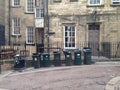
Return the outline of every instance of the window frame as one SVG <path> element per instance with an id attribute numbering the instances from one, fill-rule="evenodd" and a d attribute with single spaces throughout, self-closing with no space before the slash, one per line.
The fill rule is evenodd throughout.
<path id="1" fill-rule="evenodd" d="M 42 8 L 35 8 L 35 18 L 38 18 L 43 19 L 44 17 L 44 9 Z M 39 10 L 39 13 L 36 11 Z M 37 15 L 38 13 L 38 17 Z"/>
<path id="2" fill-rule="evenodd" d="M 54 3 L 61 3 L 63 1 L 61 0 L 53 0 Z"/>
<path id="3" fill-rule="evenodd" d="M 98 0 L 100 1 L 99 5 L 98 3 L 91 4 L 91 2 L 90 4 L 91 0 L 88 0 L 88 6 L 100 6 L 104 4 L 104 0 Z"/>
<path id="4" fill-rule="evenodd" d="M 16 17 L 14 18 L 12 18 L 12 35 L 16 36 L 19 35 L 17 36 L 22 35 L 20 33 L 21 21 L 21 19 Z M 18 34 L 14 32 L 19 32 Z M 19 31 L 16 30 L 18 29 Z M 15 29 L 16 27 L 17 29 Z M 16 23 L 16 24 L 15 25 L 15 23 Z"/>
<path id="5" fill-rule="evenodd" d="M 64 39 L 64 49 L 76 49 L 76 26 L 75 25 L 66 25 L 63 27 L 64 28 L 64 36 L 63 36 L 63 39 Z M 66 43 L 66 40 L 65 39 L 66 39 L 66 35 L 65 34 L 66 34 L 66 30 L 65 29 L 66 27 L 70 27 L 71 28 L 74 27 L 74 35 L 72 36 L 72 35 L 70 35 L 70 31 L 67 31 L 67 33 L 69 33 L 68 36 L 70 41 L 69 41 Z M 72 42 L 72 40 L 71 40 L 73 36 L 74 42 Z M 65 45 L 67 44 L 68 46 Z M 73 34 L 72 32 L 71 34 Z M 72 43 L 73 43 L 73 46 Z M 71 43 L 69 44 L 69 43 Z M 72 30 L 71 31 L 72 31 Z M 71 36 L 71 37 L 70 37 Z M 69 46 L 70 45 L 70 46 Z"/>
<path id="6" fill-rule="evenodd" d="M 12 6 L 15 7 L 20 7 L 20 0 L 12 0 Z M 14 2 L 17 1 L 19 2 Z M 14 4 L 17 3 L 16 5 Z"/>
<path id="7" fill-rule="evenodd" d="M 26 13 L 34 13 L 35 9 L 35 0 L 33 0 L 33 1 L 32 4 L 33 2 L 32 11 L 30 10 L 29 12 L 28 5 L 28 1 L 30 0 L 26 0 Z M 30 7 L 31 7 L 31 6 L 30 5 Z"/>
<path id="8" fill-rule="evenodd" d="M 120 0 L 119 1 L 115 1 L 111 0 L 111 4 L 113 5 L 120 5 Z M 116 4 L 112 2 L 119 2 L 117 3 L 119 4 L 116 3 Z"/>
<path id="9" fill-rule="evenodd" d="M 34 33 L 35 29 L 34 31 L 34 27 L 30 26 L 27 26 L 26 29 L 26 44 L 34 44 L 35 42 L 34 43 L 35 32 Z M 30 42 L 28 41 L 32 38 L 32 41 Z M 30 30 L 29 32 L 27 31 Z M 31 32 L 32 29 L 32 34 Z M 29 37 L 29 35 L 30 35 L 30 36 Z M 31 37 L 31 36 L 32 36 L 33 37 Z"/>
<path id="10" fill-rule="evenodd" d="M 69 2 L 78 2 L 78 0 L 69 0 Z"/>

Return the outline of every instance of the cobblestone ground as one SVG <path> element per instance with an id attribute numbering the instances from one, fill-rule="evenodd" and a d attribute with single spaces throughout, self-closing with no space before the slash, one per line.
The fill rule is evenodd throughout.
<path id="1" fill-rule="evenodd" d="M 62 68 L 60 67 L 62 69 L 56 69 L 50 68 L 50 70 L 44 70 L 40 69 L 35 72 L 34 71 L 20 72 L 14 73 L 7 76 L 8 77 L 1 78 L 0 83 L 0 88 L 12 90 L 104 90 L 105 86 L 109 80 L 115 77 L 120 75 L 120 66 L 114 65 L 84 65 L 82 66 Z"/>

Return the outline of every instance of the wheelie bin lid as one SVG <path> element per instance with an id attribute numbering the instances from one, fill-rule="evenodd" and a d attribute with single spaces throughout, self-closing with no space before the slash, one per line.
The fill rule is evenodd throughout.
<path id="1" fill-rule="evenodd" d="M 63 53 L 66 54 L 71 54 L 71 51 L 69 50 L 63 50 Z"/>
<path id="2" fill-rule="evenodd" d="M 54 54 L 60 53 L 60 51 L 53 51 Z"/>
<path id="3" fill-rule="evenodd" d="M 82 51 L 78 49 L 77 49 L 73 51 L 75 52 L 73 53 L 77 53 Z"/>
<path id="4" fill-rule="evenodd" d="M 83 52 L 91 52 L 91 48 L 89 47 L 84 47 L 83 50 Z"/>

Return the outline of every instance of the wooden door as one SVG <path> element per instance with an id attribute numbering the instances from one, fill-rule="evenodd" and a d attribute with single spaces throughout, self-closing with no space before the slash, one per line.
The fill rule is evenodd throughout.
<path id="1" fill-rule="evenodd" d="M 89 42 L 88 45 L 92 50 L 92 55 L 94 56 L 98 55 L 99 47 L 99 39 L 100 25 L 98 24 L 91 24 L 88 26 L 89 34 L 88 38 Z"/>

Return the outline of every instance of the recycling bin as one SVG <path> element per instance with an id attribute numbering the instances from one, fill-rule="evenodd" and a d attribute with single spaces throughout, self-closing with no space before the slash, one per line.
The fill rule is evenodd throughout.
<path id="1" fill-rule="evenodd" d="M 77 65 L 81 65 L 82 64 L 81 55 L 81 51 L 79 50 L 75 50 L 74 53 L 74 64 Z"/>
<path id="2" fill-rule="evenodd" d="M 33 53 L 32 57 L 33 59 L 33 65 L 35 69 L 40 68 L 41 64 L 40 66 L 41 61 L 41 57 L 40 53 Z"/>
<path id="3" fill-rule="evenodd" d="M 54 53 L 54 65 L 57 66 L 61 66 L 61 56 L 60 52 L 56 51 L 52 52 Z"/>
<path id="4" fill-rule="evenodd" d="M 66 66 L 71 66 L 72 64 L 72 55 L 71 51 L 67 50 L 64 50 L 63 52 L 65 56 L 65 60 Z"/>
<path id="5" fill-rule="evenodd" d="M 50 54 L 48 53 L 43 53 L 43 64 L 45 67 L 49 67 L 51 65 L 50 60 Z"/>
<path id="6" fill-rule="evenodd" d="M 91 64 L 92 63 L 91 58 L 92 54 L 91 49 L 92 48 L 87 47 L 83 48 L 84 56 L 84 62 L 83 63 L 87 65 Z"/>
<path id="7" fill-rule="evenodd" d="M 21 70 L 25 68 L 25 61 L 24 56 L 19 55 L 21 54 L 16 54 L 14 58 L 14 69 L 17 70 Z"/>

